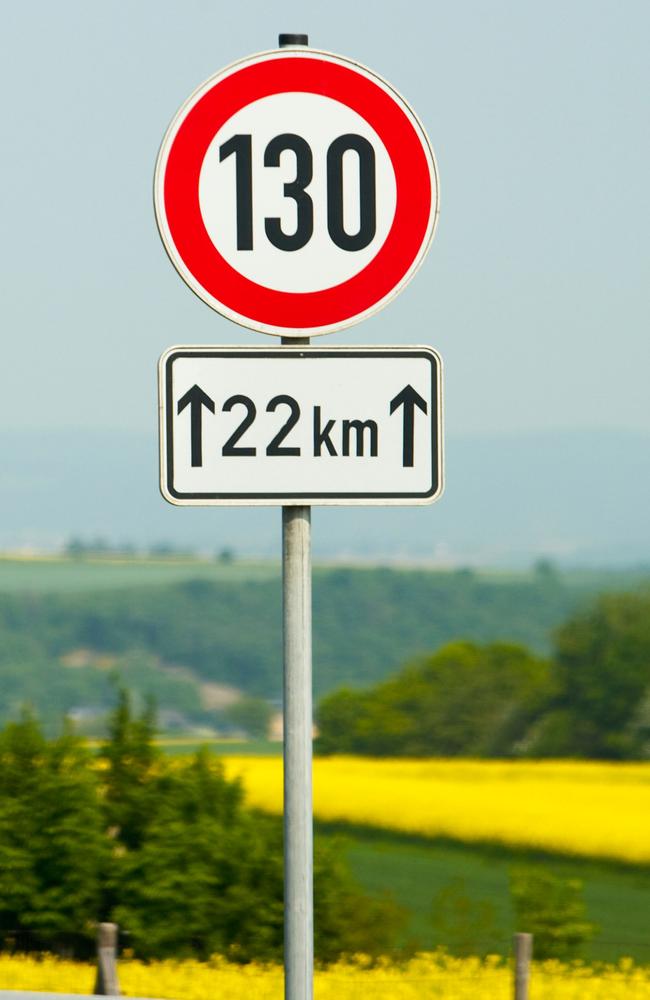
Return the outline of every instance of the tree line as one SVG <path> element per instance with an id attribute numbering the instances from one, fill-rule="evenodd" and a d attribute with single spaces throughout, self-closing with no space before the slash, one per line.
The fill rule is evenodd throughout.
<path id="1" fill-rule="evenodd" d="M 650 756 L 650 591 L 605 595 L 575 614 L 555 631 L 551 655 L 543 658 L 521 644 L 460 641 L 450 643 L 433 653 L 415 658 L 391 679 L 363 689 L 344 687 L 321 699 L 317 720 L 320 733 L 317 745 L 321 753 L 354 753 L 380 756 L 577 757 L 609 759 L 643 759 Z"/>
<path id="2" fill-rule="evenodd" d="M 0 593 L 0 719 L 15 718 L 25 702 L 33 705 L 42 720 L 55 727 L 61 715 L 83 706 L 107 710 L 111 703 L 110 671 L 101 667 L 102 656 L 108 657 L 128 688 L 142 697 L 154 690 L 160 710 L 176 711 L 195 724 L 210 722 L 202 708 L 198 680 L 233 685 L 253 697 L 279 699 L 282 683 L 280 578 L 225 580 L 192 579 L 170 584 L 52 593 Z M 477 643 L 507 640 L 523 644 L 539 653 L 548 653 L 548 634 L 603 580 L 593 577 L 580 583 L 542 566 L 528 577 L 492 578 L 467 570 L 438 572 L 420 570 L 317 568 L 314 574 L 314 684 L 317 697 L 345 685 L 372 685 L 390 676 L 406 659 L 462 637 Z M 67 658 L 80 649 L 90 652 L 90 663 L 71 668 Z M 163 668 L 168 665 L 187 668 L 196 679 Z"/>

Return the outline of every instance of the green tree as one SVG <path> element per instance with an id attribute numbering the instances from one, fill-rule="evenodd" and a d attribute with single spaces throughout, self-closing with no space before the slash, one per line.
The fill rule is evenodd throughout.
<path id="1" fill-rule="evenodd" d="M 454 878 L 435 895 L 432 908 L 432 923 L 440 944 L 448 948 L 454 954 L 462 956 L 477 955 L 488 954 L 498 932 L 496 928 L 496 916 L 494 906 L 488 901 L 472 899 L 468 894 L 465 880 L 461 878 Z"/>
<path id="2" fill-rule="evenodd" d="M 103 775 L 105 787 L 105 801 L 107 824 L 112 833 L 126 848 L 133 849 L 141 843 L 153 809 L 156 791 L 154 781 L 157 768 L 161 762 L 161 753 L 154 744 L 155 728 L 155 710 L 151 700 L 139 717 L 134 715 L 130 695 L 121 687 L 118 692 L 118 702 L 109 719 L 109 737 L 102 749 L 101 755 L 106 765 Z"/>
<path id="3" fill-rule="evenodd" d="M 480 645 L 468 642 L 456 642 L 409 664 L 393 679 L 363 692 L 338 691 L 322 700 L 317 715 L 320 734 L 317 746 L 321 752 L 351 752 L 385 755 L 499 756 L 516 753 L 532 721 L 548 701 L 550 690 L 549 665 L 519 645 L 500 643 Z"/>
<path id="4" fill-rule="evenodd" d="M 233 725 L 242 730 L 252 739 L 263 739 L 268 735 L 269 725 L 273 710 L 269 702 L 264 699 L 250 696 L 245 696 L 224 710 L 224 717 Z"/>
<path id="5" fill-rule="evenodd" d="M 222 764 L 205 749 L 188 759 L 163 757 L 153 745 L 154 725 L 151 710 L 135 718 L 128 695 L 121 691 L 111 722 L 109 740 L 104 748 L 107 818 L 115 847 L 109 887 L 114 919 L 128 930 L 133 947 L 143 957 L 225 954 L 237 960 L 281 959 L 283 936 L 283 846 L 281 822 L 246 808 L 240 782 L 226 779 Z M 352 879 L 339 849 L 318 843 L 315 858 L 315 938 L 317 955 L 323 962 L 360 951 L 374 955 L 390 947 L 403 920 L 402 911 L 390 900 L 368 898 Z"/>
<path id="6" fill-rule="evenodd" d="M 533 569 L 534 577 L 538 582 L 557 585 L 560 580 L 559 574 L 555 563 L 550 558 L 540 558 L 535 563 Z"/>
<path id="7" fill-rule="evenodd" d="M 188 761 L 178 761 L 162 770 L 155 780 L 154 811 L 139 848 L 126 853 L 118 861 L 118 904 L 113 912 L 116 920 L 129 930 L 134 949 L 145 957 L 195 955 L 203 959 L 219 952 L 239 961 L 281 959 L 283 939 L 283 847 L 281 822 L 245 809 L 240 784 L 225 779 L 222 766 L 205 750 Z M 379 954 L 394 945 L 395 936 L 403 921 L 403 913 L 392 901 L 367 897 L 353 881 L 340 852 L 333 844 L 317 844 L 315 860 L 315 948 L 319 961 L 332 961 L 344 953 Z"/>
<path id="8" fill-rule="evenodd" d="M 582 895 L 582 884 L 580 880 L 562 878 L 546 870 L 535 868 L 520 867 L 512 870 L 510 886 L 518 931 L 534 934 L 534 954 L 539 959 L 554 958 L 566 961 L 580 956 L 585 946 L 597 931 L 597 926 L 587 919 L 585 904 Z"/>
<path id="9" fill-rule="evenodd" d="M 78 739 L 67 729 L 55 741 L 47 741 L 35 720 L 26 715 L 20 722 L 10 724 L 0 735 L 0 926 L 4 931 L 25 930 L 31 932 L 34 944 L 52 948 L 81 947 L 93 940 L 95 922 L 101 916 L 102 886 L 108 863 L 108 842 L 105 836 L 97 780 L 90 756 Z"/>
<path id="10" fill-rule="evenodd" d="M 127 930 L 136 953 L 144 957 L 225 954 L 239 961 L 281 958 L 283 934 L 283 839 L 281 822 L 247 808 L 239 782 L 226 779 L 222 764 L 205 749 L 190 759 L 165 757 L 154 746 L 153 710 L 134 716 L 128 696 L 121 691 L 111 722 L 110 735 L 98 762 L 67 727 L 58 739 L 48 740 L 30 715 L 0 732 L 0 932 L 30 931 L 32 946 L 87 954 L 93 944 L 96 920 L 115 919 Z M 318 844 L 315 861 L 317 955 L 324 961 L 360 951 L 375 955 L 390 946 L 403 915 L 389 900 L 369 898 L 355 885 L 338 847 Z"/>
<path id="11" fill-rule="evenodd" d="M 196 955 L 204 959 L 215 953 L 227 953 L 246 959 L 276 956 L 282 940 L 282 845 L 273 821 L 255 816 L 244 808 L 239 783 L 226 780 L 221 765 L 204 750 L 188 761 L 177 761 L 162 768 L 152 780 L 151 811 L 146 829 L 137 848 L 122 856 L 118 881 L 120 903 L 116 907 L 115 918 L 130 931 L 134 947 L 143 956 Z"/>
<path id="12" fill-rule="evenodd" d="M 539 753 L 550 756 L 569 755 L 617 759 L 644 756 L 650 752 L 650 719 L 646 710 L 650 693 L 650 592 L 605 595 L 587 609 L 569 619 L 556 633 L 556 652 L 554 662 L 554 681 L 557 692 L 552 709 L 540 725 L 533 748 Z"/>
<path id="13" fill-rule="evenodd" d="M 344 858 L 343 843 L 336 840 L 323 841 L 317 838 L 315 843 L 314 866 L 314 933 L 316 958 L 323 964 L 335 961 L 343 955 L 352 956 L 362 954 L 374 959 L 390 954 L 399 955 L 407 954 L 413 949 L 410 942 L 398 947 L 397 940 L 402 935 L 407 919 L 407 911 L 388 894 L 373 896 L 364 893 L 354 879 Z"/>

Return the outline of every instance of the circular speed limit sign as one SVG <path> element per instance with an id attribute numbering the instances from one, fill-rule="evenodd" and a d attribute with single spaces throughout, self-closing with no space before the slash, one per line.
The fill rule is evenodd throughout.
<path id="1" fill-rule="evenodd" d="M 219 313 L 245 326 L 269 334 L 301 337 L 326 333 L 352 325 L 381 308 L 404 287 L 421 262 L 431 242 L 438 214 L 438 180 L 434 154 L 420 122 L 403 98 L 379 76 L 350 60 L 312 49 L 298 48 L 261 53 L 243 60 L 213 76 L 194 92 L 172 121 L 161 146 L 155 173 L 155 206 L 159 231 L 173 264 L 193 291 Z"/>

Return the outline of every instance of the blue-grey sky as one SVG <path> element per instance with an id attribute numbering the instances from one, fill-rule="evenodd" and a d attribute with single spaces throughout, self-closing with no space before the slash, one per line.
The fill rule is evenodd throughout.
<path id="1" fill-rule="evenodd" d="M 555 428 L 627 428 L 650 431 L 647 382 L 650 365 L 648 306 L 650 203 L 648 119 L 650 6 L 646 0 L 457 0 L 453 3 L 330 0 L 326 3 L 198 0 L 140 0 L 132 5 L 83 0 L 30 0 L 3 4 L 0 61 L 2 121 L 0 281 L 3 342 L 0 417 L 1 426 L 154 429 L 156 417 L 155 367 L 161 350 L 175 343 L 264 343 L 268 339 L 223 320 L 190 293 L 170 264 L 157 237 L 151 199 L 152 173 L 160 139 L 178 106 L 203 79 L 239 57 L 274 46 L 279 31 L 308 32 L 312 45 L 353 57 L 385 76 L 414 106 L 431 137 L 440 169 L 442 198 L 439 229 L 425 264 L 401 296 L 370 321 L 326 338 L 332 343 L 432 343 L 446 362 L 446 424 L 450 433 Z"/>

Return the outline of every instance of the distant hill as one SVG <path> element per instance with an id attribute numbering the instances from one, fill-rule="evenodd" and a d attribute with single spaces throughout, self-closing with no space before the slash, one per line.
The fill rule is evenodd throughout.
<path id="1" fill-rule="evenodd" d="M 15 715 L 27 701 L 52 721 L 71 709 L 81 722 L 89 722 L 114 699 L 114 675 L 142 696 L 153 693 L 171 725 L 214 723 L 215 693 L 228 696 L 232 689 L 278 701 L 282 686 L 280 581 L 276 566 L 214 563 L 70 560 L 44 563 L 0 563 L 0 715 Z M 317 697 L 343 685 L 364 686 L 387 677 L 413 656 L 459 638 L 481 641 L 506 640 L 524 643 L 541 652 L 549 651 L 551 631 L 597 590 L 637 586 L 639 577 L 612 573 L 561 574 L 543 566 L 529 574 L 480 574 L 468 570 L 442 571 L 316 567 L 314 578 L 314 687 Z"/>
<path id="2" fill-rule="evenodd" d="M 650 435 L 623 431 L 572 431 L 450 438 L 446 443 L 447 485 L 443 499 L 429 508 L 317 508 L 314 513 L 314 552 L 328 558 L 418 560 L 443 565 L 523 566 L 544 555 L 567 565 L 616 565 L 650 563 Z M 82 430 L 0 433 L 1 484 L 0 549 L 32 546 L 53 549 L 75 536 L 148 546 L 162 541 L 210 553 L 227 546 L 240 553 L 273 556 L 279 552 L 279 517 L 277 509 L 173 509 L 160 498 L 157 487 L 157 444 L 154 434 Z"/>

